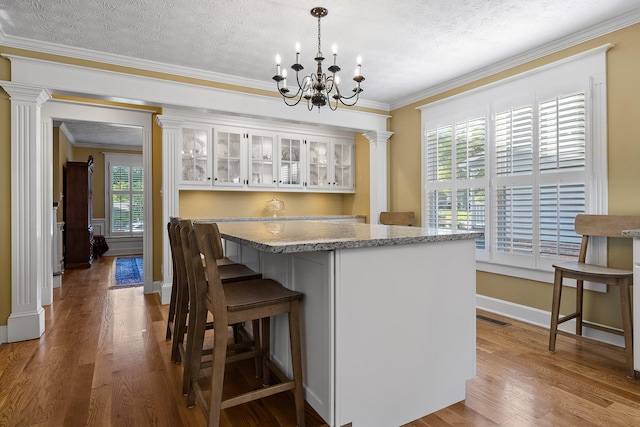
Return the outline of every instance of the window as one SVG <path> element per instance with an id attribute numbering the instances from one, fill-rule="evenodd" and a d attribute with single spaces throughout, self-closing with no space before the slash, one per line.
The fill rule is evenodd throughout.
<path id="1" fill-rule="evenodd" d="M 106 194 L 107 204 L 106 209 L 108 233 L 110 237 L 129 237 L 140 235 L 144 230 L 144 209 L 142 156 L 137 155 L 113 154 L 105 153 L 106 176 Z"/>
<path id="2" fill-rule="evenodd" d="M 580 238 L 573 230 L 575 216 L 580 213 L 606 213 L 606 153 L 606 119 L 605 56 L 606 46 L 494 84 L 422 107 L 423 139 L 423 223 L 430 227 L 452 230 L 485 230 L 485 237 L 476 241 L 477 259 L 481 270 L 549 281 L 553 263 L 559 260 L 576 259 L 580 245 Z M 595 260 L 605 259 L 603 244 L 590 256 Z M 547 273 L 531 276 L 531 270 Z"/>

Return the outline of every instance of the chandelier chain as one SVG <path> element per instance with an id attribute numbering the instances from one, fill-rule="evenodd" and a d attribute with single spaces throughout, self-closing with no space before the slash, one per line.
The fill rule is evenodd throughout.
<path id="1" fill-rule="evenodd" d="M 320 57 L 322 56 L 321 47 L 321 17 L 318 17 L 318 56 Z"/>

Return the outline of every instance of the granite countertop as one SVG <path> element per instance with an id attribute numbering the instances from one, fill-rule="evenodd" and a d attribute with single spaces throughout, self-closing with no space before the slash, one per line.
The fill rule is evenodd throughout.
<path id="1" fill-rule="evenodd" d="M 280 253 L 305 252 L 394 245 L 400 245 L 470 239 L 484 236 L 482 232 L 450 232 L 417 227 L 374 225 L 359 223 L 341 223 L 326 221 L 283 221 L 253 222 L 239 221 L 237 222 L 219 222 L 218 226 L 223 238 L 235 242 L 266 252 Z"/>
<path id="2" fill-rule="evenodd" d="M 627 237 L 640 237 L 640 229 L 635 229 L 637 230 L 623 230 L 622 232 L 622 236 Z"/>

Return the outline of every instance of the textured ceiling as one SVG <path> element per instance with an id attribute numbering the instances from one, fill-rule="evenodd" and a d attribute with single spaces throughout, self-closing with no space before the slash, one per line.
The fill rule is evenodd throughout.
<path id="1" fill-rule="evenodd" d="M 116 124 L 70 120 L 63 122 L 54 121 L 54 126 L 61 126 L 73 145 L 80 146 L 86 146 L 105 145 L 122 146 L 122 148 L 132 148 L 141 149 L 143 140 L 141 127 Z"/>
<path id="2" fill-rule="evenodd" d="M 634 0 L 295 0 L 0 0 L 0 45 L 31 46 L 38 42 L 46 52 L 61 46 L 81 57 L 85 54 L 106 53 L 128 60 L 153 61 L 154 65 L 166 64 L 246 79 L 247 86 L 274 88 L 275 54 L 282 55 L 284 66 L 294 63 L 294 43 L 301 43 L 301 63 L 310 71 L 317 48 L 317 21 L 308 13 L 313 6 L 329 8 L 329 15 L 322 20 L 322 47 L 325 57 L 330 57 L 333 43 L 338 46 L 338 63 L 343 69 L 343 92 L 352 75 L 358 54 L 363 58 L 362 73 L 366 78 L 362 100 L 391 106 L 436 86 L 583 31 L 587 31 L 606 21 L 640 13 L 640 1 Z"/>

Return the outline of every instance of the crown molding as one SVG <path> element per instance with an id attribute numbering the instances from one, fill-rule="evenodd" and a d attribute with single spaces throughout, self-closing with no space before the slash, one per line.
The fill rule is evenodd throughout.
<path id="1" fill-rule="evenodd" d="M 62 122 L 59 126 L 59 128 L 64 134 L 71 144 L 75 146 L 76 142 L 75 138 L 71 132 L 69 130 L 64 122 Z"/>
<path id="2" fill-rule="evenodd" d="M 84 60 L 161 73 L 233 85 L 255 89 L 275 92 L 273 84 L 267 82 L 187 67 L 125 56 L 121 55 L 62 45 L 49 42 L 8 35 L 0 29 L 0 44 L 8 47 Z M 389 103 L 359 100 L 358 107 L 380 110 L 389 112 Z"/>
<path id="3" fill-rule="evenodd" d="M 640 22 L 640 7 L 634 11 L 619 17 L 615 18 L 547 44 L 540 47 L 480 69 L 434 86 L 409 97 L 390 102 L 390 111 L 416 102 L 423 101 L 428 98 L 473 82 L 560 51 L 605 35 Z"/>

